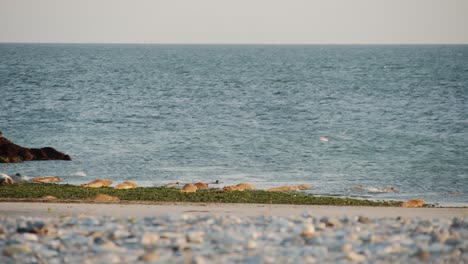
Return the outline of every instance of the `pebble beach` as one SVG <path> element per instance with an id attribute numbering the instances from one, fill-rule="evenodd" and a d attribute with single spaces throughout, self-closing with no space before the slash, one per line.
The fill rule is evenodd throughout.
<path id="1" fill-rule="evenodd" d="M 443 208 L 419 208 L 421 217 L 415 217 L 410 213 L 417 209 L 389 208 L 384 209 L 399 214 L 392 217 L 372 210 L 378 208 L 371 208 L 347 211 L 349 207 L 334 207 L 323 213 L 318 207 L 297 207 L 286 211 L 287 205 L 271 208 L 268 215 L 254 205 L 246 205 L 249 213 L 242 214 L 243 205 L 227 205 L 222 212 L 223 205 L 214 205 L 212 211 L 210 205 L 186 207 L 177 205 L 162 206 L 85 204 L 78 205 L 66 204 L 41 204 L 4 203 L 0 218 L 0 263 L 141 263 L 146 262 L 169 263 L 423 263 L 468 263 L 468 222 L 466 217 L 467 209 L 459 208 L 452 212 Z M 135 215 L 133 207 L 139 207 L 144 213 Z M 163 210 L 171 207 L 183 208 L 178 211 Z M 29 214 L 23 211 L 34 206 L 39 209 L 31 210 Z M 439 209 L 445 216 L 430 218 L 437 215 Z M 121 214 L 111 215 L 120 208 Z M 68 207 L 74 214 L 63 209 Z M 276 214 L 279 210 L 285 214 Z"/>

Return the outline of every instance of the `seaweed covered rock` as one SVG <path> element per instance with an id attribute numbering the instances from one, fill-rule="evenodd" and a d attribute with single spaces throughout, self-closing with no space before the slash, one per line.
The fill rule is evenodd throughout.
<path id="1" fill-rule="evenodd" d="M 26 161 L 37 160 L 71 160 L 70 156 L 58 151 L 51 147 L 37 148 L 31 148 L 31 149 L 20 146 L 13 143 L 2 135 L 0 131 L 0 163 L 14 163 Z"/>

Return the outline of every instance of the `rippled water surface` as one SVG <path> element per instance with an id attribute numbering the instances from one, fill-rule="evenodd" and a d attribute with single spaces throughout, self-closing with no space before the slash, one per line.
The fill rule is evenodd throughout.
<path id="1" fill-rule="evenodd" d="M 0 164 L 0 172 L 13 173 L 19 172 L 30 176 L 47 175 L 63 176 L 65 182 L 75 184 L 101 177 L 116 181 L 135 180 L 142 185 L 151 186 L 176 181 L 213 181 L 218 179 L 225 184 L 250 182 L 262 188 L 286 184 L 307 183 L 316 187 L 309 193 L 389 199 L 422 198 L 435 203 L 468 206 L 468 46 L 333 46 L 117 45 L 0 44 L 0 131 L 15 143 L 30 147 L 52 146 L 71 155 L 73 161 L 26 162 L 19 164 Z M 395 193 L 375 193 L 371 190 L 393 185 L 400 190 Z M 349 190 L 356 185 L 368 187 L 372 192 Z M 328 142 L 319 141 L 324 136 L 329 138 Z"/>

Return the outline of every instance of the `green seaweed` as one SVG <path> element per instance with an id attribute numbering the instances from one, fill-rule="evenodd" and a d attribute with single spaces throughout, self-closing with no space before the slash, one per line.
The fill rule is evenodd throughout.
<path id="1" fill-rule="evenodd" d="M 297 192 L 267 192 L 262 190 L 238 191 L 224 191 L 217 189 L 200 190 L 195 193 L 182 193 L 177 189 L 161 187 L 142 187 L 126 190 L 110 188 L 85 188 L 80 186 L 65 184 L 24 183 L 18 184 L 0 186 L 0 198 L 35 199 L 48 195 L 52 195 L 59 199 L 74 200 L 88 199 L 98 194 L 105 194 L 119 197 L 121 201 L 141 201 L 164 202 L 185 202 L 208 203 L 247 203 L 270 204 L 326 205 L 353 206 L 400 206 L 402 202 L 394 201 L 375 201 L 359 199 L 322 196 L 318 196 Z"/>

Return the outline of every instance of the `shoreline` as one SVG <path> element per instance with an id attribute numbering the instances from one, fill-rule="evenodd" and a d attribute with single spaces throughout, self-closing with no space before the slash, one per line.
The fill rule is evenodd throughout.
<path id="1" fill-rule="evenodd" d="M 419 208 L 385 207 L 361 206 L 304 205 L 268 204 L 224 203 L 203 203 L 181 202 L 143 202 L 97 203 L 80 200 L 69 200 L 45 201 L 41 200 L 31 201 L 12 200 L 0 199 L 0 215 L 11 217 L 19 217 L 24 216 L 39 217 L 72 215 L 77 216 L 81 215 L 123 217 L 144 217 L 168 215 L 182 215 L 186 214 L 228 216 L 227 215 L 252 217 L 259 216 L 277 216 L 284 217 L 308 213 L 317 217 L 354 217 L 363 216 L 373 218 L 394 218 L 399 217 L 427 219 L 442 218 L 468 218 L 468 208 L 429 208 L 425 207 Z"/>
<path id="2" fill-rule="evenodd" d="M 405 200 L 401 200 L 368 198 L 352 196 L 342 196 L 315 194 L 308 193 L 302 190 L 288 191 L 280 191 L 272 192 L 268 190 L 260 189 L 241 191 L 229 191 L 218 188 L 209 188 L 197 190 L 193 192 L 188 192 L 181 191 L 181 188 L 172 188 L 163 186 L 153 187 L 140 187 L 125 189 L 114 188 L 110 187 L 90 188 L 69 184 L 43 183 L 24 182 L 16 184 L 6 185 L 0 187 L 0 201 L 13 202 L 21 201 L 30 202 L 36 202 L 40 201 L 47 202 L 86 203 L 92 203 L 96 196 L 101 194 L 108 195 L 110 199 L 115 199 L 121 203 L 140 203 L 144 204 L 165 202 L 170 203 L 176 202 L 197 203 L 218 203 L 275 204 L 316 205 L 349 206 L 377 206 L 392 207 L 405 206 Z M 419 199 L 414 198 L 410 201 L 422 200 L 422 204 L 416 206 L 443 208 L 468 208 L 466 203 L 451 204 L 447 203 L 432 203 Z"/>

